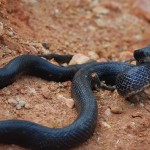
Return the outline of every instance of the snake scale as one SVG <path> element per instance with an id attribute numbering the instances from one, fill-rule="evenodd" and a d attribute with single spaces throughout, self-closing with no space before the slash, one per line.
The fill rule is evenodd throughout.
<path id="1" fill-rule="evenodd" d="M 78 65 L 63 67 L 57 66 L 42 58 L 38 56 L 28 55 L 23 55 L 15 58 L 2 68 L 0 70 L 0 88 L 6 87 L 16 81 L 18 77 L 25 74 L 34 75 L 43 78 L 50 81 L 63 82 L 68 80 L 72 81 L 71 93 L 75 103 L 78 114 L 78 116 L 75 121 L 71 124 L 63 128 L 49 128 L 45 126 L 28 121 L 24 120 L 0 120 L 0 143 L 5 144 L 15 144 L 27 148 L 34 150 L 65 150 L 77 146 L 82 143 L 88 139 L 92 136 L 95 129 L 96 124 L 97 120 L 97 103 L 95 97 L 92 92 L 93 85 L 95 83 L 91 73 L 96 73 L 100 81 L 104 81 L 108 84 L 112 85 L 116 85 L 119 94 L 125 97 L 140 90 L 149 85 L 150 81 L 150 65 L 142 60 L 149 57 L 145 51 L 149 51 L 150 48 L 143 48 L 144 53 L 142 59 L 139 59 L 139 55 L 137 51 L 135 51 L 135 57 L 139 63 L 141 64 L 137 66 L 120 62 L 114 62 L 98 63 L 96 62 Z M 139 50 L 141 56 L 141 51 Z"/>

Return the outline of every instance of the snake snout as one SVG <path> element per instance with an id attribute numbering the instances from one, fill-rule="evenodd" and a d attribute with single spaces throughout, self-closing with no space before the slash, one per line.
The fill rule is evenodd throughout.
<path id="1" fill-rule="evenodd" d="M 141 64 L 146 62 L 150 62 L 150 45 L 147 45 L 149 46 L 139 49 L 135 50 L 134 53 L 134 57 L 138 63 L 139 64 Z"/>

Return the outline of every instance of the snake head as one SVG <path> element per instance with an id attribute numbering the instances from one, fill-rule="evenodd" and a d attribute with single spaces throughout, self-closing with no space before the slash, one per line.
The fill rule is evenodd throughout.
<path id="1" fill-rule="evenodd" d="M 134 53 L 134 57 L 136 60 L 138 65 L 139 64 L 146 63 L 150 62 L 150 45 L 147 45 L 149 46 L 139 49 L 135 50 Z"/>

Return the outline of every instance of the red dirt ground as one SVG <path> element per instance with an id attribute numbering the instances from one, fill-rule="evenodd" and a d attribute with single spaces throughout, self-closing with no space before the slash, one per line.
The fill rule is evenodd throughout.
<path id="1" fill-rule="evenodd" d="M 95 51 L 100 57 L 110 61 L 120 61 L 132 57 L 133 50 L 141 48 L 149 44 L 150 30 L 150 9 L 149 0 L 145 0 L 141 2 L 138 0 L 133 1 L 129 0 L 56 0 L 0 0 L 0 65 L 2 66 L 15 57 L 21 54 L 36 54 L 45 53 L 72 54 L 81 53 L 87 55 L 89 51 Z M 101 91 L 94 94 L 96 95 L 99 109 L 98 112 L 98 123 L 94 135 L 86 142 L 74 149 L 75 150 L 150 150 L 150 103 L 141 103 L 137 105 L 132 104 L 124 100 L 124 98 L 120 97 L 117 92 Z M 0 119 L 23 119 L 28 120 L 51 127 L 63 127 L 71 123 L 75 119 L 77 114 L 75 108 L 69 108 L 57 97 L 58 93 L 63 95 L 65 97 L 70 98 L 70 82 L 60 83 L 48 82 L 39 78 L 27 76 L 24 76 L 11 85 L 1 90 L 0 91 Z M 13 99 L 13 100 L 25 101 L 27 104 L 25 108 L 18 109 L 9 102 Z M 23 148 L 13 145 L 6 146 L 2 145 L 0 147 L 1 150 L 24 150 Z M 112 113 L 117 109 L 121 110 L 120 114 Z"/>

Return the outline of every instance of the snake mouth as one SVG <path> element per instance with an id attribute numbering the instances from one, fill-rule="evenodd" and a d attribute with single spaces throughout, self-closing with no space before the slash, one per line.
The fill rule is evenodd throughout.
<path id="1" fill-rule="evenodd" d="M 144 86 L 144 87 L 140 89 L 127 94 L 125 97 L 125 99 L 133 103 L 137 103 L 142 101 L 146 101 L 150 100 L 150 85 L 148 85 Z"/>

